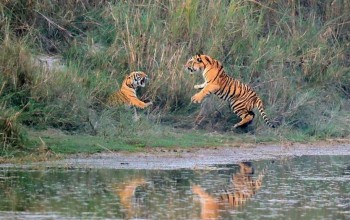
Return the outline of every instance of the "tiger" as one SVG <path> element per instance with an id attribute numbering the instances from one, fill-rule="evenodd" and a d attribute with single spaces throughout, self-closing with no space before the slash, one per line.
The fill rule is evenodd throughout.
<path id="1" fill-rule="evenodd" d="M 240 162 L 239 165 L 239 171 L 231 176 L 230 184 L 218 193 L 210 194 L 203 189 L 200 185 L 193 184 L 191 188 L 194 195 L 198 196 L 201 206 L 201 219 L 220 219 L 219 212 L 220 214 L 220 210 L 224 210 L 228 208 L 233 209 L 244 206 L 248 200 L 254 196 L 258 192 L 262 185 L 263 179 L 267 170 L 267 166 L 260 172 L 256 178 L 253 178 L 254 170 L 250 162 Z"/>
<path id="2" fill-rule="evenodd" d="M 221 99 L 229 101 L 230 109 L 241 118 L 241 121 L 237 123 L 232 127 L 236 128 L 251 123 L 255 115 L 252 110 L 257 107 L 266 124 L 271 128 L 275 128 L 275 125 L 271 123 L 265 113 L 262 101 L 254 91 L 247 85 L 231 77 L 225 73 L 223 66 L 218 60 L 214 59 L 207 55 L 197 54 L 188 60 L 184 67 L 192 74 L 194 72 L 203 71 L 203 77 L 205 81 L 204 83 L 194 86 L 195 89 L 201 89 L 201 91 L 192 96 L 191 99 L 191 103 L 201 103 L 204 98 L 210 94 L 215 94 Z"/>
<path id="3" fill-rule="evenodd" d="M 243 162 L 239 163 L 239 172 L 233 175 L 231 181 L 231 185 L 220 195 L 219 200 L 220 203 L 225 203 L 229 204 L 231 208 L 242 206 L 250 198 L 256 194 L 259 190 L 261 188 L 263 179 L 267 170 L 267 166 L 261 171 L 255 179 L 253 179 L 254 169 L 251 162 Z"/>
<path id="4" fill-rule="evenodd" d="M 150 80 L 149 79 L 148 77 L 144 72 L 140 71 L 135 71 L 126 76 L 122 83 L 121 89 L 120 90 L 113 93 L 107 98 L 107 105 L 112 107 L 115 106 L 119 106 L 125 104 L 129 106 L 134 106 L 143 109 L 153 104 L 151 101 L 146 103 L 138 99 L 138 98 L 136 94 L 136 89 L 139 87 L 145 87 L 146 82 Z"/>
<path id="5" fill-rule="evenodd" d="M 137 188 L 146 185 L 146 181 L 144 178 L 141 177 L 137 178 L 131 179 L 122 184 L 120 184 L 112 186 L 112 188 L 117 196 L 119 197 L 119 200 L 122 207 L 125 211 L 126 217 L 125 215 L 125 219 L 131 219 L 131 218 L 135 211 L 134 209 L 134 205 L 133 200 L 135 197 L 135 192 Z"/>

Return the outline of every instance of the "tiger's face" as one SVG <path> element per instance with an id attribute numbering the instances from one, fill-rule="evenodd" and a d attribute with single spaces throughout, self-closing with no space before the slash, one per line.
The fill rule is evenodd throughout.
<path id="1" fill-rule="evenodd" d="M 195 72 L 205 69 L 205 62 L 204 64 L 203 60 L 205 57 L 205 55 L 201 55 L 199 54 L 190 58 L 187 62 L 184 67 L 189 71 L 190 71 L 190 74 L 194 74 L 192 73 Z"/>
<path id="2" fill-rule="evenodd" d="M 128 79 L 129 83 L 133 85 L 133 87 L 145 87 L 146 82 L 150 81 L 149 80 L 148 76 L 143 72 L 141 71 L 136 71 L 129 74 Z"/>

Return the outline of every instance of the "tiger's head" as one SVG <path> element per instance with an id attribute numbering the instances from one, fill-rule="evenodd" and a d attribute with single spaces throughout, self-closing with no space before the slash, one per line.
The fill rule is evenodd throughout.
<path id="1" fill-rule="evenodd" d="M 134 88 L 141 87 L 145 87 L 146 82 L 150 81 L 149 80 L 148 76 L 143 72 L 141 71 L 134 71 L 136 72 L 131 72 L 126 78 L 126 84 L 133 87 Z"/>
<path id="2" fill-rule="evenodd" d="M 208 66 L 206 65 L 211 65 L 212 63 L 212 58 L 206 55 L 197 54 L 189 59 L 185 65 L 185 69 L 189 70 L 191 74 L 198 71 L 203 70 Z"/>
<path id="3" fill-rule="evenodd" d="M 254 174 L 254 169 L 251 162 L 241 162 L 240 164 L 239 162 L 240 172 L 241 173 L 246 175 L 250 175 Z"/>

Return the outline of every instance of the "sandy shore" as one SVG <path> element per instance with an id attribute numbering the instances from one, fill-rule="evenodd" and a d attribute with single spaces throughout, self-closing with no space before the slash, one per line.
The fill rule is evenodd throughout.
<path id="1" fill-rule="evenodd" d="M 294 157 L 306 155 L 350 155 L 350 143 L 329 142 L 329 143 L 298 144 L 278 145 L 266 145 L 234 147 L 203 148 L 189 149 L 146 149 L 146 152 L 138 153 L 123 153 L 119 152 L 113 153 L 102 153 L 91 155 L 75 155 L 63 160 L 52 162 L 45 165 L 54 166 L 62 166 L 74 168 L 100 168 L 123 169 L 179 169 L 183 168 L 196 169 L 200 169 L 207 168 L 212 165 L 219 164 L 232 164 L 244 161 L 253 161 L 270 159 L 275 160 L 281 159 L 287 157 Z"/>
<path id="2" fill-rule="evenodd" d="M 189 169 L 207 169 L 216 164 L 235 164 L 244 161 L 275 160 L 306 155 L 314 155 L 318 156 L 325 155 L 350 155 L 350 141 L 330 141 L 326 142 L 321 142 L 305 144 L 273 144 L 275 145 L 263 144 L 255 145 L 251 144 L 247 144 L 243 146 L 196 148 L 178 148 L 174 149 L 156 148 L 147 148 L 142 152 L 133 153 L 123 152 L 108 152 L 89 155 L 83 154 L 70 155 L 64 159 L 52 161 L 18 164 L 0 164 L 0 167 L 15 167 L 19 168 L 42 167 L 87 168 L 128 169 L 155 169 L 159 170 L 180 169 L 186 168 Z"/>

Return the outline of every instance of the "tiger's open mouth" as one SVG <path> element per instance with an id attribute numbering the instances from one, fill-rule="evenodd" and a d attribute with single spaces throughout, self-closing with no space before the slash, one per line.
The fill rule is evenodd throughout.
<path id="1" fill-rule="evenodd" d="M 194 69 L 190 67 L 186 67 L 188 68 L 186 69 L 192 73 L 194 72 Z"/>
<path id="2" fill-rule="evenodd" d="M 144 87 L 146 83 L 148 80 L 148 78 L 142 78 L 140 81 L 140 86 L 143 87 Z"/>
<path id="3" fill-rule="evenodd" d="M 200 69 L 193 67 L 195 66 L 190 66 L 185 68 L 191 73 L 189 74 L 193 74 L 193 73 L 198 71 Z"/>

